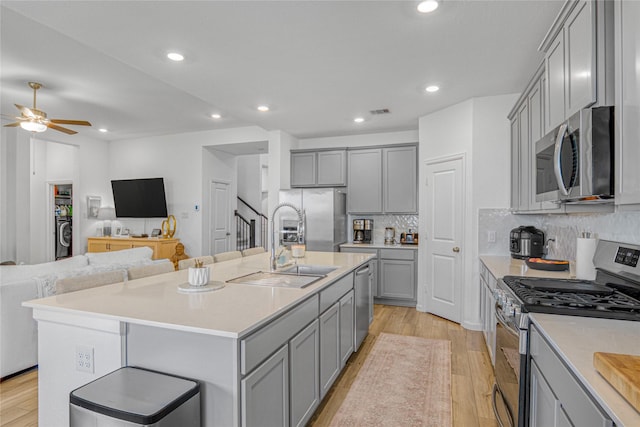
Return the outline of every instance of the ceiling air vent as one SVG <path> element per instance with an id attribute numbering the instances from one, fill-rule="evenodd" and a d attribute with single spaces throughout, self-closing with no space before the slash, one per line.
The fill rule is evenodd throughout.
<path id="1" fill-rule="evenodd" d="M 386 108 L 382 109 L 380 109 L 370 110 L 370 114 L 374 115 L 389 114 L 390 112 L 390 110 Z"/>

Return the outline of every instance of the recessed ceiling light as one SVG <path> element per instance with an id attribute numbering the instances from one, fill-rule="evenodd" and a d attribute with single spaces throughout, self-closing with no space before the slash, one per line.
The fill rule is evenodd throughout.
<path id="1" fill-rule="evenodd" d="M 105 128 L 99 128 L 98 131 L 104 133 L 108 132 L 109 131 Z"/>
<path id="2" fill-rule="evenodd" d="M 221 115 L 216 113 L 212 114 L 211 113 L 211 117 L 214 119 L 220 119 L 221 117 Z"/>
<path id="3" fill-rule="evenodd" d="M 355 119 L 354 117 L 354 122 L 357 123 L 361 123 L 365 121 L 366 120 L 362 117 L 356 117 Z"/>
<path id="4" fill-rule="evenodd" d="M 172 60 L 177 62 L 182 61 L 184 60 L 184 56 L 182 54 L 175 52 L 171 52 L 167 54 L 167 57 Z"/>
<path id="5" fill-rule="evenodd" d="M 261 105 L 257 107 L 257 110 L 261 112 L 265 112 L 269 111 L 269 107 L 266 105 Z"/>
<path id="6" fill-rule="evenodd" d="M 417 10 L 422 13 L 429 13 L 434 11 L 438 8 L 439 4 L 437 0 L 427 0 L 420 2 L 417 7 Z"/>
<path id="7" fill-rule="evenodd" d="M 430 85 L 432 86 L 427 86 L 425 89 L 426 91 L 431 93 L 436 92 L 439 90 L 439 87 L 434 85 Z"/>

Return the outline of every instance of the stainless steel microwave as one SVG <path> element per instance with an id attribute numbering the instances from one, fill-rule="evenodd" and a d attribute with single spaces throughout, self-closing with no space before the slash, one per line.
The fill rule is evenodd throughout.
<path id="1" fill-rule="evenodd" d="M 535 181 L 536 201 L 540 202 L 547 201 L 565 203 L 591 201 L 608 202 L 614 198 L 614 107 L 596 107 L 579 111 L 536 143 L 536 177 Z"/>

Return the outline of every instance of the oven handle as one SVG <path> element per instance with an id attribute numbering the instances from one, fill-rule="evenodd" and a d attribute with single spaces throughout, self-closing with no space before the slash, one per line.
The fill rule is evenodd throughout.
<path id="1" fill-rule="evenodd" d="M 500 427 L 505 427 L 504 423 L 501 419 L 497 409 L 497 401 L 496 396 L 499 394 L 502 401 L 506 409 L 508 417 L 509 425 L 508 427 L 514 427 L 513 416 L 510 408 L 498 386 L 496 382 L 493 387 L 492 396 L 492 404 L 494 413 L 497 421 Z"/>
<path id="2" fill-rule="evenodd" d="M 495 313 L 497 321 L 506 329 L 509 331 L 514 335 L 519 337 L 519 330 L 512 325 L 509 324 L 504 317 L 502 313 L 502 306 L 496 302 L 495 305 Z"/>
<path id="3" fill-rule="evenodd" d="M 559 189 L 560 193 L 566 196 L 569 194 L 569 190 L 565 187 L 564 182 L 562 175 L 561 162 L 560 154 L 564 137 L 568 129 L 567 123 L 563 123 L 560 127 L 556 138 L 554 154 L 554 172 Z"/>

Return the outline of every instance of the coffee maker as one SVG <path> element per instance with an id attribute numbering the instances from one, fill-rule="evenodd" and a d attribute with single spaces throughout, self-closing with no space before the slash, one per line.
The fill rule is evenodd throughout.
<path id="1" fill-rule="evenodd" d="M 353 243 L 371 243 L 372 239 L 373 220 L 369 219 L 354 219 L 353 222 Z"/>

